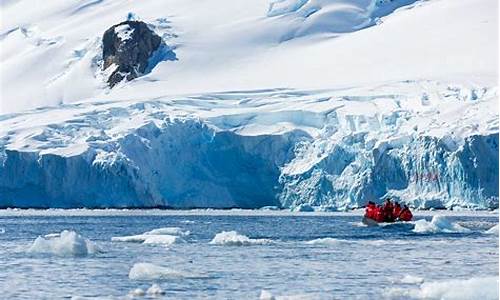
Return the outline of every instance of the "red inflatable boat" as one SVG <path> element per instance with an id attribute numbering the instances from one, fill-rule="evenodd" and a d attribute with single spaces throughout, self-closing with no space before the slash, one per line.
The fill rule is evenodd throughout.
<path id="1" fill-rule="evenodd" d="M 376 225 L 379 223 L 385 222 L 410 221 L 412 220 L 413 216 L 409 208 L 405 204 L 402 208 L 398 202 L 392 203 L 388 198 L 383 205 L 377 205 L 373 202 L 369 201 L 365 209 L 365 214 L 363 218 L 363 223 L 370 225 Z"/>

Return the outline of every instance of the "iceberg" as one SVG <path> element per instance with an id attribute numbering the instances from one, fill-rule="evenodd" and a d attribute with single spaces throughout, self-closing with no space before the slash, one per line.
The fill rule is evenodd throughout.
<path id="1" fill-rule="evenodd" d="M 92 242 L 73 231 L 64 230 L 61 233 L 49 234 L 43 237 L 39 236 L 33 243 L 27 251 L 30 253 L 38 253 L 49 254 L 59 256 L 70 256 L 81 257 L 98 253 L 102 251 Z"/>

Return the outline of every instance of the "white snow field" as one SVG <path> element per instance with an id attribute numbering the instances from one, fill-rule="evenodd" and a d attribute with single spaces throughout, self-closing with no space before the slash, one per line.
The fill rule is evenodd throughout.
<path id="1" fill-rule="evenodd" d="M 376 1 L 372 0 L 211 0 L 75 1 L 57 0 L 46 2 L 15 0 L 1 2 L 0 57 L 1 90 L 0 113 L 0 207 L 135 207 L 212 208 L 307 207 L 324 210 L 353 208 L 390 196 L 418 208 L 464 208 L 479 209 L 498 208 L 498 63 L 497 0 Z M 178 60 L 160 62 L 148 75 L 108 88 L 102 70 L 101 37 L 106 29 L 127 19 L 145 20 L 175 53 Z M 132 32 L 122 27 L 119 33 L 126 39 Z"/>

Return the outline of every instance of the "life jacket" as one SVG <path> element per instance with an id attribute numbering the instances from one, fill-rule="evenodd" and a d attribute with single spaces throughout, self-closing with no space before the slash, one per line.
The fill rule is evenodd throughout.
<path id="1" fill-rule="evenodd" d="M 393 216 L 396 220 L 398 218 L 401 212 L 401 207 L 396 205 L 395 205 L 393 211 Z"/>
<path id="2" fill-rule="evenodd" d="M 399 219 L 402 221 L 411 221 L 411 220 L 413 216 L 410 210 L 406 208 L 402 210 L 399 216 Z"/>
<path id="3" fill-rule="evenodd" d="M 385 220 L 385 215 L 383 207 L 377 207 L 376 209 L 376 213 L 375 220 L 378 222 L 384 222 Z"/>
<path id="4" fill-rule="evenodd" d="M 383 209 L 384 213 L 384 218 L 386 222 L 393 222 L 395 218 L 394 218 L 393 214 L 393 210 L 394 206 L 390 203 L 391 204 L 385 204 L 382 209 Z"/>
<path id="5" fill-rule="evenodd" d="M 376 215 L 376 209 L 375 205 L 371 204 L 368 204 L 365 210 L 365 217 L 373 219 L 375 219 Z"/>

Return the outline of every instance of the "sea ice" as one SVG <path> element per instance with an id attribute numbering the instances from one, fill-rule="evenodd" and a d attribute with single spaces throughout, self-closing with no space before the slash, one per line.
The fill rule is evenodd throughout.
<path id="1" fill-rule="evenodd" d="M 258 245 L 269 244 L 273 241 L 269 239 L 252 239 L 244 235 L 242 235 L 235 231 L 222 231 L 224 232 L 217 233 L 210 243 L 216 245 L 237 246 L 241 246 Z"/>
<path id="2" fill-rule="evenodd" d="M 145 291 L 144 290 L 140 288 L 138 288 L 134 289 L 135 290 L 130 291 L 128 295 L 132 297 L 132 298 L 137 296 L 140 297 L 145 295 Z"/>
<path id="3" fill-rule="evenodd" d="M 461 233 L 470 232 L 470 230 L 455 223 L 451 223 L 445 216 L 439 215 L 435 215 L 430 222 L 423 219 L 421 220 L 415 221 L 415 226 L 413 231 L 417 233 Z"/>
<path id="4" fill-rule="evenodd" d="M 149 263 L 135 263 L 129 272 L 129 279 L 134 280 L 150 280 L 170 278 L 186 278 L 193 277 L 192 275 L 161 266 Z"/>
<path id="5" fill-rule="evenodd" d="M 178 227 L 164 227 L 166 228 L 162 228 L 154 229 L 150 231 L 144 233 L 144 234 L 149 235 L 164 235 L 162 234 L 172 235 L 185 236 L 190 234 L 190 232 L 189 231 L 185 231 Z"/>
<path id="6" fill-rule="evenodd" d="M 399 281 L 400 283 L 407 284 L 420 284 L 424 282 L 424 279 L 420 277 L 411 275 L 406 275 L 401 279 Z"/>
<path id="7" fill-rule="evenodd" d="M 64 230 L 59 234 L 49 234 L 44 237 L 40 236 L 36 239 L 28 250 L 31 253 L 45 253 L 60 256 L 85 256 L 89 254 L 94 254 L 101 251 L 94 243 L 73 231 Z"/>
<path id="8" fill-rule="evenodd" d="M 481 278 L 458 279 L 442 281 L 428 282 L 424 282 L 417 288 L 406 289 L 402 288 L 392 288 L 386 291 L 385 296 L 390 299 L 399 299 L 403 298 L 408 299 L 452 299 L 456 300 L 467 299 L 480 299 L 485 300 L 494 299 L 498 299 L 499 295 L 498 286 L 498 277 L 483 277 Z"/>
<path id="9" fill-rule="evenodd" d="M 165 227 L 151 230 L 142 234 L 136 235 L 126 236 L 112 237 L 110 240 L 120 242 L 133 242 L 147 244 L 157 244 L 170 245 L 185 241 L 179 236 L 186 236 L 191 233 L 188 231 L 184 231 L 178 227 Z"/>
<path id="10" fill-rule="evenodd" d="M 148 289 L 146 293 L 149 295 L 153 296 L 164 295 L 165 293 L 158 284 L 154 284 L 149 288 Z"/>
<path id="11" fill-rule="evenodd" d="M 151 236 L 147 236 L 143 243 L 144 244 L 157 244 L 170 245 L 181 242 L 185 241 L 181 238 L 177 236 L 169 235 L 149 235 Z"/>
<path id="12" fill-rule="evenodd" d="M 499 226 L 498 224 L 494 226 L 486 231 L 485 233 L 489 234 L 498 235 L 499 235 Z"/>

